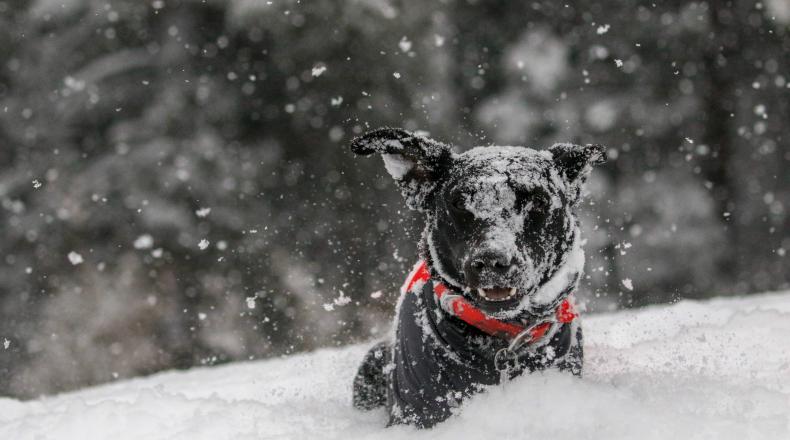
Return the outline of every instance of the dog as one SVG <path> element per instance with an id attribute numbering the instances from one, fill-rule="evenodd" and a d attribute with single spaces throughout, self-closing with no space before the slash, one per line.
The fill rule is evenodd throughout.
<path id="1" fill-rule="evenodd" d="M 398 302 L 393 335 L 386 341 L 377 343 L 366 354 L 353 381 L 353 405 L 363 411 L 386 406 L 390 424 L 408 424 L 427 429 L 447 419 L 466 398 L 489 387 L 525 373 L 554 367 L 580 377 L 583 363 L 582 331 L 572 297 L 582 274 L 584 261 L 578 220 L 574 211 L 582 197 L 582 186 L 594 165 L 606 162 L 605 149 L 599 145 L 555 144 L 545 151 L 521 147 L 480 146 L 457 155 L 447 144 L 398 128 L 379 128 L 354 139 L 350 146 L 357 155 L 381 154 L 386 169 L 398 185 L 409 207 L 425 214 L 426 224 L 419 247 L 421 259 L 406 279 Z"/>

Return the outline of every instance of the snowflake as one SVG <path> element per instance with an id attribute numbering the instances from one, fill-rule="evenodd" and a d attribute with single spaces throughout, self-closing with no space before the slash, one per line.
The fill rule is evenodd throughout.
<path id="1" fill-rule="evenodd" d="M 634 290 L 633 289 L 633 284 L 631 279 L 627 278 L 626 278 L 622 280 L 621 281 L 624 287 L 630 291 Z"/>
<path id="2" fill-rule="evenodd" d="M 403 36 L 401 40 L 399 41 L 398 46 L 402 52 L 409 52 L 412 47 L 412 42 L 408 40 L 407 36 Z"/>
<path id="3" fill-rule="evenodd" d="M 134 241 L 133 245 L 135 249 L 148 249 L 152 247 L 154 242 L 153 237 L 149 234 L 142 234 Z"/>
<path id="4" fill-rule="evenodd" d="M 67 256 L 72 265 L 78 265 L 84 262 L 82 255 L 74 251 L 71 251 Z"/>
<path id="5" fill-rule="evenodd" d="M 341 307 L 346 305 L 350 303 L 352 298 L 345 296 L 343 290 L 339 291 L 339 296 L 333 300 L 334 305 L 341 306 Z"/>
<path id="6" fill-rule="evenodd" d="M 327 69 L 328 68 L 324 65 L 317 65 L 312 68 L 312 76 L 314 77 L 318 77 L 322 75 Z"/>
<path id="7" fill-rule="evenodd" d="M 205 208 L 201 208 L 195 211 L 195 213 L 197 216 L 202 218 L 208 216 L 211 211 L 211 208 L 207 207 L 203 207 Z"/>
<path id="8" fill-rule="evenodd" d="M 204 250 L 208 248 L 210 241 L 204 238 L 198 244 L 198 246 L 200 250 Z"/>

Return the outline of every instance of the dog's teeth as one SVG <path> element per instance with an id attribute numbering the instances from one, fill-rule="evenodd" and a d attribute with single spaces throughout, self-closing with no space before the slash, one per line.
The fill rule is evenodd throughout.
<path id="1" fill-rule="evenodd" d="M 494 298 L 490 297 L 486 294 L 486 289 L 482 288 L 477 288 L 476 290 L 480 297 L 488 301 L 496 302 L 500 302 L 505 301 L 512 299 L 515 295 L 518 290 L 514 287 L 508 289 L 508 293 L 506 296 L 497 298 L 495 296 Z"/>

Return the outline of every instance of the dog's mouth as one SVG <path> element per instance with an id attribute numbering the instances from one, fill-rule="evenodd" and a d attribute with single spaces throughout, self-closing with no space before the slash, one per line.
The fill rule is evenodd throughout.
<path id="1" fill-rule="evenodd" d="M 477 288 L 477 293 L 483 300 L 491 302 L 502 302 L 510 300 L 516 296 L 517 290 L 515 287 L 493 287 L 489 288 Z"/>

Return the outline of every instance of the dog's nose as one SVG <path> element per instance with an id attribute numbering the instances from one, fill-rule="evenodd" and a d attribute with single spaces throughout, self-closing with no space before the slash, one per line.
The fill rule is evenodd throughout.
<path id="1" fill-rule="evenodd" d="M 513 258 L 509 255 L 503 252 L 490 250 L 487 250 L 477 253 L 471 258 L 470 267 L 477 275 L 485 271 L 490 271 L 500 273 L 504 273 L 508 271 L 513 264 Z"/>

